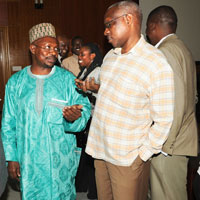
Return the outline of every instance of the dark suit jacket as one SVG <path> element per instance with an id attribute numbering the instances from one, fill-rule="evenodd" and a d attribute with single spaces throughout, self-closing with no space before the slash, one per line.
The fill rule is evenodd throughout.
<path id="1" fill-rule="evenodd" d="M 6 185 L 8 173 L 7 175 L 7 169 L 6 165 L 4 152 L 1 138 L 1 134 L 0 137 L 0 196 L 1 196 L 4 190 Z"/>
<path id="2" fill-rule="evenodd" d="M 166 57 L 173 70 L 174 74 L 175 90 L 175 97 L 174 120 L 168 138 L 163 147 L 163 151 L 169 154 L 174 155 L 196 156 L 198 151 L 197 127 L 195 115 L 195 109 L 197 92 L 196 83 L 196 68 L 195 63 L 190 52 L 181 40 L 174 34 L 166 38 L 158 47 L 163 53 Z"/>

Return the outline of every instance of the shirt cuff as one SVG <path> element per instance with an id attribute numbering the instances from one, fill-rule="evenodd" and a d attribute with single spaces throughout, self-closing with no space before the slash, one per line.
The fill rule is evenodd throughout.
<path id="1" fill-rule="evenodd" d="M 5 157 L 6 161 L 13 161 L 18 162 L 17 156 L 16 152 L 17 152 L 16 148 L 15 148 L 12 146 L 8 146 L 10 145 L 6 146 Z"/>
<path id="2" fill-rule="evenodd" d="M 149 160 L 152 156 L 153 155 L 152 151 L 151 151 L 145 146 L 141 146 L 139 149 L 139 155 L 142 160 L 145 161 Z"/>

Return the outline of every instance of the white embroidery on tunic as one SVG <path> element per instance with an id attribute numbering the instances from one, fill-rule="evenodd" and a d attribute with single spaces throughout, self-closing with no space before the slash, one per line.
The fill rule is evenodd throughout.
<path id="1" fill-rule="evenodd" d="M 44 80 L 42 79 L 37 79 L 36 82 L 36 101 L 35 108 L 36 106 L 36 111 L 38 114 L 39 115 L 40 115 L 43 109 L 43 90 Z"/>

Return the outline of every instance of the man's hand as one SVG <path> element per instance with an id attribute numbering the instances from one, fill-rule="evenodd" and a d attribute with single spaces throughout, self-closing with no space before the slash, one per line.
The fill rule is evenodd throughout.
<path id="1" fill-rule="evenodd" d="M 71 105 L 73 106 L 68 106 L 64 107 L 63 112 L 63 114 L 64 118 L 70 122 L 72 122 L 76 120 L 80 117 L 81 117 L 81 110 L 83 106 L 81 105 Z"/>
<path id="2" fill-rule="evenodd" d="M 10 177 L 14 179 L 17 179 L 19 182 L 19 177 L 21 176 L 20 171 L 20 166 L 18 162 L 12 161 L 8 161 L 8 172 Z"/>
<path id="3" fill-rule="evenodd" d="M 96 93 L 98 92 L 100 85 L 95 83 L 95 80 L 93 76 L 90 80 L 82 81 L 78 79 L 75 79 L 76 86 L 80 89 L 81 89 L 85 92 L 88 90 Z"/>

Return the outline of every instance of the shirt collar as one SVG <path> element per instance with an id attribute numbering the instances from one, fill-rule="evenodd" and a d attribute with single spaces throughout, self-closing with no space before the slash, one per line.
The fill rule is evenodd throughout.
<path id="1" fill-rule="evenodd" d="M 37 75 L 32 73 L 31 70 L 31 66 L 29 66 L 28 70 L 28 74 L 33 77 L 39 78 L 40 79 L 44 79 L 49 77 L 54 74 L 54 73 L 56 69 L 55 65 L 54 67 L 53 65 L 51 72 L 49 74 L 45 75 Z"/>
<path id="2" fill-rule="evenodd" d="M 171 34 L 169 34 L 162 38 L 155 46 L 157 49 L 163 41 L 167 38 L 172 35 L 176 35 L 173 33 Z"/>
<path id="3" fill-rule="evenodd" d="M 59 55 L 61 54 L 58 54 L 58 60 L 60 64 L 61 62 L 61 58 L 63 58 Z"/>

